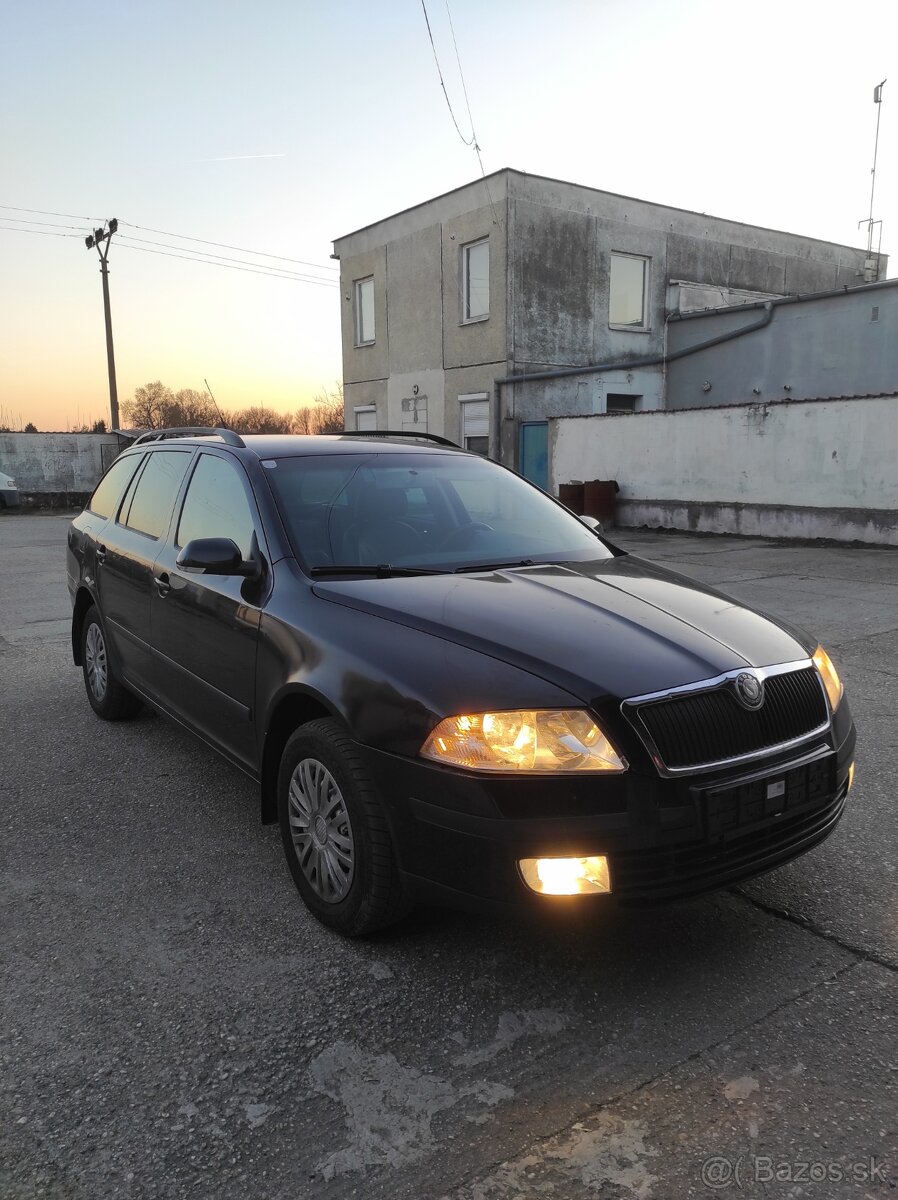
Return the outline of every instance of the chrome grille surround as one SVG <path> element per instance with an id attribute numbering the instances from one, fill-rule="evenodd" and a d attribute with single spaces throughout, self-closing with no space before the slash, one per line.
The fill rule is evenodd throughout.
<path id="1" fill-rule="evenodd" d="M 770 755 L 805 745 L 829 733 L 832 715 L 824 687 L 811 658 L 763 667 L 743 666 L 714 677 L 678 687 L 625 699 L 620 706 L 621 712 L 633 728 L 648 751 L 657 770 L 663 777 L 676 777 L 701 774 L 759 760 Z M 813 671 L 822 697 L 821 710 L 827 715 L 824 721 L 796 736 L 768 744 L 746 753 L 682 765 L 668 766 L 650 730 L 642 718 L 641 711 L 645 707 L 659 705 L 678 698 L 705 695 L 727 690 L 740 703 L 736 689 L 736 679 L 747 674 L 754 676 L 763 686 L 771 678 L 796 672 Z"/>

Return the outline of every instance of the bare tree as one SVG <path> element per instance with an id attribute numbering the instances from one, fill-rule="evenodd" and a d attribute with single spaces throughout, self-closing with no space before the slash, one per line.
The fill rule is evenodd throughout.
<path id="1" fill-rule="evenodd" d="M 292 432 L 293 420 L 289 415 L 278 413 L 271 409 L 250 407 L 245 409 L 223 414 L 229 427 L 239 433 L 252 434 L 283 434 Z"/>
<path id="2" fill-rule="evenodd" d="M 219 426 L 221 418 L 215 405 L 208 395 L 200 391 L 192 389 L 182 389 L 175 394 L 172 415 L 174 425 L 209 427 Z"/>
<path id="3" fill-rule="evenodd" d="M 313 409 L 307 405 L 297 409 L 293 415 L 292 422 L 292 431 L 297 434 L 309 435 L 316 433 L 315 422 L 315 415 Z"/>
<path id="4" fill-rule="evenodd" d="M 324 389 L 313 397 L 315 432 L 319 434 L 332 434 L 345 432 L 345 408 L 342 382 L 337 381 L 332 389 Z"/>
<path id="5" fill-rule="evenodd" d="M 151 430 L 164 428 L 169 425 L 175 400 L 173 391 L 157 380 L 135 390 L 133 399 L 122 404 L 122 415 L 132 428 Z"/>

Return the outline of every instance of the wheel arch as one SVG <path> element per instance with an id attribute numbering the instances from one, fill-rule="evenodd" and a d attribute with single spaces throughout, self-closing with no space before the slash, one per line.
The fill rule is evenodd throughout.
<path id="1" fill-rule="evenodd" d="M 332 717 L 342 721 L 341 714 L 316 694 L 296 690 L 284 694 L 276 703 L 268 721 L 262 755 L 261 786 L 261 818 L 263 825 L 277 822 L 277 780 L 280 763 L 284 748 L 289 738 L 297 728 L 319 718 Z"/>
<path id="2" fill-rule="evenodd" d="M 82 633 L 84 618 L 89 609 L 95 605 L 95 600 L 89 589 L 82 585 L 78 590 L 75 598 L 72 617 L 71 634 L 73 663 L 77 666 L 82 666 Z"/>

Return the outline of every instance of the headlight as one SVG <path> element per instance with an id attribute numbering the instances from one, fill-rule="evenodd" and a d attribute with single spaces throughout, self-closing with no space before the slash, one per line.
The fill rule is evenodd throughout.
<path id="1" fill-rule="evenodd" d="M 421 755 L 441 763 L 482 771 L 516 771 L 538 773 L 569 772 L 603 772 L 622 773 L 628 765 L 615 751 L 604 734 L 587 712 L 580 710 L 520 710 L 455 716 L 442 720 L 428 737 L 421 749 Z"/>
<path id="2" fill-rule="evenodd" d="M 818 645 L 812 659 L 820 675 L 829 699 L 832 711 L 835 712 L 841 700 L 844 690 L 842 683 L 834 665 L 824 649 Z"/>

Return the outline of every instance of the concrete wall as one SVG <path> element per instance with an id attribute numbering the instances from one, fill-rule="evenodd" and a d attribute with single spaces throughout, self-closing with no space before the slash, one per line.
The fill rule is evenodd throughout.
<path id="1" fill-rule="evenodd" d="M 0 467 L 14 478 L 24 499 L 46 504 L 79 504 L 92 491 L 102 474 L 124 445 L 114 434 L 48 434 L 0 433 Z"/>
<path id="2" fill-rule="evenodd" d="M 556 492 L 561 482 L 613 478 L 619 481 L 618 523 L 781 537 L 828 538 L 898 545 L 898 396 L 864 399 L 770 404 L 630 415 L 559 419 L 550 423 L 550 485 Z"/>
<path id="3" fill-rule="evenodd" d="M 772 320 L 766 327 L 671 363 L 668 368 L 667 408 L 681 408 L 784 399 L 812 399 L 856 395 L 870 395 L 898 391 L 898 279 L 832 296 L 772 304 Z M 734 311 L 698 314 L 669 322 L 668 352 L 672 353 L 757 321 L 764 309 L 747 308 Z"/>

